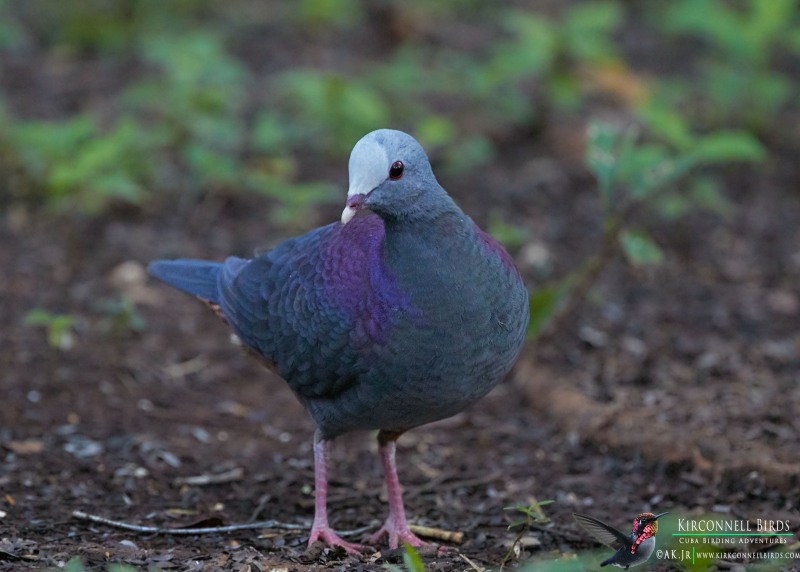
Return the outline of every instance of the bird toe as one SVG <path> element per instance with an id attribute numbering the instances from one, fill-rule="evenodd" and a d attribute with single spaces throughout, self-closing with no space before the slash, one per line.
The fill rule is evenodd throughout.
<path id="1" fill-rule="evenodd" d="M 388 536 L 388 542 L 390 549 L 396 549 L 401 543 L 416 547 L 432 546 L 431 544 L 422 540 L 407 527 L 399 527 L 393 526 L 391 522 L 387 522 L 375 533 L 367 538 L 365 542 L 368 544 L 376 544 L 380 542 L 384 536 Z"/>
<path id="2" fill-rule="evenodd" d="M 312 529 L 309 539 L 308 545 L 309 549 L 314 543 L 318 541 L 333 547 L 340 546 L 346 553 L 356 555 L 360 554 L 366 549 L 363 545 L 346 541 L 339 536 L 331 529 L 327 527 L 320 527 Z"/>

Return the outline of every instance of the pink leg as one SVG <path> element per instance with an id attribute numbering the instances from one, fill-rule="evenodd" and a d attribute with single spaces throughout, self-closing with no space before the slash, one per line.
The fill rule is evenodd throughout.
<path id="1" fill-rule="evenodd" d="M 367 542 L 372 544 L 376 543 L 384 536 L 389 535 L 389 547 L 393 549 L 397 548 L 400 542 L 406 543 L 412 546 L 425 546 L 429 544 L 419 539 L 409 528 L 403 503 L 401 486 L 398 479 L 395 459 L 396 447 L 396 437 L 392 436 L 387 438 L 381 432 L 378 437 L 380 453 L 387 486 L 389 509 L 389 515 L 384 524 L 378 532 L 369 537 Z"/>
<path id="2" fill-rule="evenodd" d="M 328 522 L 327 507 L 327 486 L 328 482 L 327 473 L 329 458 L 329 441 L 324 440 L 318 430 L 314 437 L 315 485 L 315 514 L 308 545 L 309 547 L 318 540 L 333 546 L 340 546 L 349 554 L 359 554 L 363 546 L 345 541 L 331 529 Z"/>

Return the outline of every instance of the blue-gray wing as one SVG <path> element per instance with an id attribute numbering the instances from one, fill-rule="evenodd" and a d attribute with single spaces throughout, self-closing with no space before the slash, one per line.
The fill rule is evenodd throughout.
<path id="1" fill-rule="evenodd" d="M 599 542 L 612 548 L 618 550 L 629 543 L 627 536 L 621 532 L 597 519 L 590 516 L 578 513 L 573 513 L 574 519 Z"/>
<path id="2" fill-rule="evenodd" d="M 298 395 L 307 398 L 332 397 L 352 386 L 367 369 L 366 357 L 372 344 L 379 343 L 379 332 L 370 327 L 371 317 L 376 305 L 372 290 L 370 269 L 379 253 L 383 235 L 383 224 L 377 216 L 356 218 L 347 225 L 335 223 L 282 243 L 279 247 L 251 260 L 230 258 L 224 263 L 219 283 L 221 308 L 227 322 L 244 344 L 270 362 Z"/>

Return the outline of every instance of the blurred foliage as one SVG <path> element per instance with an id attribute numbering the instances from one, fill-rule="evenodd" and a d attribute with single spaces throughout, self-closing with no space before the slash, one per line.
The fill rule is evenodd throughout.
<path id="1" fill-rule="evenodd" d="M 281 85 L 286 104 L 299 129 L 294 134 L 298 144 L 302 142 L 322 153 L 328 153 L 335 158 L 348 154 L 354 142 L 367 132 L 391 123 L 390 112 L 383 98 L 367 83 L 340 75 L 312 70 L 288 72 L 281 77 Z"/>
<path id="2" fill-rule="evenodd" d="M 132 332 L 140 332 L 144 330 L 146 323 L 144 318 L 139 311 L 133 301 L 125 297 L 111 299 L 101 299 L 96 302 L 96 308 L 102 316 L 99 323 L 100 330 L 106 333 L 126 334 Z"/>
<path id="3" fill-rule="evenodd" d="M 800 8 L 795 0 L 744 0 L 740 2 L 725 2 L 721 0 L 680 0 L 667 3 L 653 1 L 650 13 L 658 28 L 668 35 L 684 41 L 688 39 L 699 42 L 698 70 L 691 82 L 671 78 L 672 87 L 662 93 L 673 106 L 686 109 L 688 117 L 710 127 L 741 127 L 763 135 L 773 128 L 781 110 L 789 103 L 797 104 L 798 82 L 787 70 L 787 57 L 800 57 Z"/>
<path id="4" fill-rule="evenodd" d="M 501 561 L 499 570 L 503 570 L 506 564 L 513 558 L 519 558 L 522 553 L 522 548 L 520 544 L 521 539 L 528 533 L 534 524 L 546 524 L 551 521 L 545 514 L 542 507 L 556 502 L 552 500 L 545 500 L 541 501 L 535 501 L 526 506 L 522 505 L 511 507 L 505 507 L 505 511 L 512 511 L 522 516 L 511 522 L 508 526 L 508 530 L 517 530 L 517 534 L 510 547 Z"/>
<path id="5" fill-rule="evenodd" d="M 570 554 L 555 556 L 549 555 L 539 556 L 532 558 L 517 568 L 517 572 L 584 572 L 588 570 L 599 570 L 601 563 L 609 556 L 607 551 L 598 550 L 596 551 L 584 551 L 579 554 Z"/>
<path id="6" fill-rule="evenodd" d="M 551 521 L 543 512 L 542 507 L 556 502 L 552 500 L 542 500 L 526 506 L 521 505 L 512 507 L 507 507 L 503 510 L 519 513 L 523 516 L 507 526 L 509 530 L 516 528 L 529 528 L 533 523 L 544 524 Z"/>
<path id="7" fill-rule="evenodd" d="M 417 550 L 412 546 L 404 543 L 403 560 L 404 567 L 402 568 L 393 564 L 384 564 L 384 569 L 390 572 L 426 572 L 425 564 Z"/>
<path id="8" fill-rule="evenodd" d="M 489 214 L 488 225 L 488 232 L 496 239 L 503 244 L 506 249 L 513 253 L 526 244 L 529 238 L 529 230 L 525 227 L 512 225 L 506 222 L 501 212 L 497 209 L 492 209 Z"/>
<path id="9" fill-rule="evenodd" d="M 427 3 L 391 3 L 385 14 L 388 26 L 430 19 L 446 22 L 458 14 L 484 21 L 499 40 L 473 53 L 431 42 L 402 42 L 382 61 L 369 59 L 358 74 L 308 67 L 278 70 L 262 81 L 232 49 L 238 37 L 256 27 L 237 13 L 246 12 L 247 2 L 240 0 L 226 8 L 206 0 L 160 3 L 138 0 L 110 3 L 94 0 L 78 3 L 13 2 L 1 0 L 0 45 L 23 51 L 32 47 L 48 50 L 52 59 L 104 59 L 125 68 L 134 62 L 137 71 L 100 111 L 90 105 L 58 120 L 20 119 L 4 114 L 0 144 L 25 177 L 24 196 L 45 202 L 53 210 L 98 215 L 117 202 L 145 205 L 159 191 L 185 191 L 199 196 L 209 192 L 259 192 L 275 199 L 274 222 L 289 224 L 317 203 L 336 199 L 332 184 L 302 176 L 303 155 L 340 162 L 363 133 L 390 124 L 415 132 L 434 151 L 441 147 L 444 169 L 464 171 L 477 168 L 495 156 L 492 134 L 532 121 L 544 106 L 573 107 L 583 99 L 577 69 L 617 58 L 611 35 L 622 20 L 622 10 L 615 2 L 592 2 L 577 6 L 556 19 L 516 9 L 492 10 L 486 1 Z M 314 36 L 363 23 L 370 14 L 367 4 L 356 0 L 305 0 L 269 12 L 278 25 Z M 543 94 L 536 95 L 533 85 L 541 83 Z"/>
<path id="10" fill-rule="evenodd" d="M 25 325 L 44 327 L 47 334 L 48 343 L 52 348 L 62 350 L 68 350 L 72 348 L 74 344 L 74 338 L 73 327 L 77 319 L 71 315 L 61 314 L 55 314 L 40 308 L 35 308 L 27 313 L 24 319 Z"/>
<path id="11" fill-rule="evenodd" d="M 86 572 L 87 569 L 79 557 L 73 557 L 68 561 L 60 569 L 66 572 Z M 111 563 L 106 568 L 107 572 L 135 572 L 142 569 L 132 566 L 123 564 Z"/>
<path id="12" fill-rule="evenodd" d="M 145 199 L 148 186 L 152 182 L 154 165 L 147 160 L 148 152 L 154 148 L 153 134 L 142 130 L 130 119 L 123 118 L 109 130 L 103 131 L 95 117 L 88 113 L 61 121 L 30 121 L 12 125 L 6 134 L 17 154 L 16 158 L 27 174 L 34 189 L 44 190 L 48 206 L 60 210 L 75 208 L 89 214 L 97 214 L 103 211 L 110 201 L 116 199 L 137 203 Z"/>
<path id="13" fill-rule="evenodd" d="M 626 130 L 612 123 L 596 122 L 589 126 L 587 135 L 586 164 L 596 179 L 602 206 L 603 238 L 594 254 L 562 280 L 543 287 L 530 297 L 531 318 L 528 335 L 537 337 L 560 316 L 564 315 L 585 297 L 595 280 L 617 253 L 622 253 L 631 265 L 638 267 L 661 263 L 664 259 L 664 252 L 644 227 L 648 221 L 659 218 L 671 220 L 688 213 L 708 210 L 724 216 L 731 208 L 713 179 L 694 175 L 698 170 L 736 162 L 761 162 L 768 156 L 765 148 L 747 133 L 739 131 L 719 131 L 706 135 L 686 134 L 680 143 L 657 141 L 641 141 L 639 129 L 631 127 Z"/>
<path id="14" fill-rule="evenodd" d="M 800 9 L 794 0 L 759 1 L 681 0 L 630 5 L 617 0 L 578 2 L 544 10 L 496 5 L 488 0 L 392 1 L 377 5 L 361 0 L 312 0 L 263 4 L 247 0 L 218 3 L 207 0 L 176 0 L 164 3 L 145 0 L 61 2 L 0 0 L 0 50 L 69 70 L 79 61 L 118 69 L 118 84 L 45 118 L 16 116 L 0 98 L 0 176 L 9 169 L 21 183 L 0 191 L 54 210 L 99 216 L 118 203 L 146 206 L 181 193 L 197 201 L 208 193 L 257 193 L 270 198 L 272 223 L 296 225 L 319 203 L 340 200 L 340 194 L 319 166 L 340 164 L 356 140 L 368 130 L 391 125 L 414 133 L 429 150 L 443 173 L 468 174 L 496 158 L 509 134 L 531 133 L 549 123 L 576 120 L 595 108 L 598 96 L 638 119 L 657 144 L 645 143 L 614 167 L 617 189 L 603 189 L 604 200 L 642 199 L 662 180 L 692 169 L 694 177 L 679 193 L 656 193 L 646 202 L 662 216 L 676 218 L 698 208 L 730 213 L 715 169 L 694 169 L 699 163 L 721 165 L 741 155 L 762 153 L 755 138 L 779 126 L 780 111 L 797 104 L 798 82 L 789 71 L 800 53 Z M 688 73 L 645 80 L 632 71 L 622 37 L 634 14 L 643 13 L 651 36 L 670 53 L 675 38 L 689 43 Z M 657 260 L 656 248 L 640 229 L 628 229 L 621 243 L 633 260 Z M 520 231 L 501 225 L 499 215 L 490 223 L 513 249 L 526 239 Z M 254 53 L 252 39 L 266 35 L 277 39 L 256 44 L 267 53 Z M 353 44 L 336 45 L 338 36 L 356 35 Z M 462 26 L 481 34 L 454 34 Z"/>

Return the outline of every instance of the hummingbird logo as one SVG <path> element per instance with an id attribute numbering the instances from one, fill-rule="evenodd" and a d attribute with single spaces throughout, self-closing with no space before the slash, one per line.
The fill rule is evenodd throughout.
<path id="1" fill-rule="evenodd" d="M 665 512 L 657 515 L 647 512 L 638 515 L 633 521 L 632 532 L 628 535 L 605 523 L 590 516 L 577 513 L 572 513 L 575 520 L 598 541 L 616 550 L 615 554 L 601 563 L 601 567 L 611 564 L 626 569 L 644 563 L 649 559 L 655 548 L 655 539 L 658 529 L 658 519 L 669 513 Z"/>

